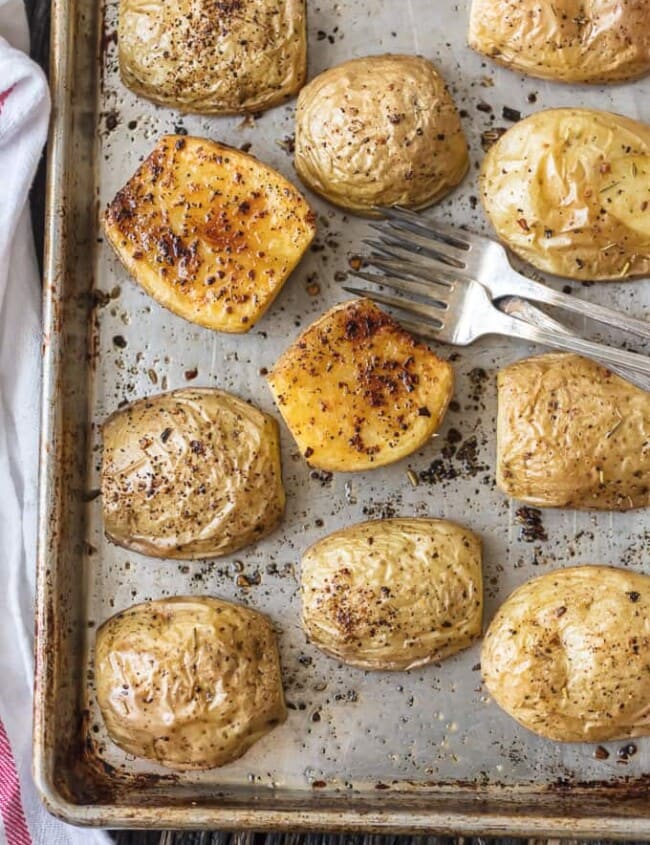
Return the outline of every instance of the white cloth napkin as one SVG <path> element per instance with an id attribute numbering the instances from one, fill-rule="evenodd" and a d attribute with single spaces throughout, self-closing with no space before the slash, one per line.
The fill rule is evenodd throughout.
<path id="1" fill-rule="evenodd" d="M 111 840 L 102 832 L 73 828 L 51 817 L 40 803 L 31 774 L 31 732 L 33 617 L 36 529 L 38 446 L 40 403 L 41 290 L 31 234 L 28 193 L 47 134 L 50 95 L 43 72 L 22 52 L 28 49 L 28 28 L 22 0 L 0 0 L 0 571 L 2 579 L 0 599 L 0 842 L 9 845 L 105 845 Z"/>

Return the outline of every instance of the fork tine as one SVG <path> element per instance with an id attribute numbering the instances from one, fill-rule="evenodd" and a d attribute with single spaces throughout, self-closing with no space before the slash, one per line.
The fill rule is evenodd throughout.
<path id="1" fill-rule="evenodd" d="M 460 269 L 464 268 L 466 263 L 466 253 L 453 247 L 442 241 L 432 239 L 430 236 L 424 236 L 411 231 L 402 229 L 395 225 L 394 221 L 387 220 L 380 223 L 369 223 L 370 228 L 380 233 L 380 240 L 385 241 L 390 246 L 395 246 L 437 258 Z M 385 228 L 390 226 L 390 232 Z"/>
<path id="2" fill-rule="evenodd" d="M 446 241 L 452 246 L 464 251 L 470 250 L 473 239 L 483 237 L 451 225 L 445 224 L 430 217 L 425 213 L 415 211 L 400 207 L 374 209 L 381 213 L 383 217 L 391 220 L 403 222 L 414 226 L 426 233 Z"/>
<path id="3" fill-rule="evenodd" d="M 451 290 L 451 286 L 433 281 L 425 281 L 413 279 L 408 279 L 389 274 L 382 275 L 366 273 L 359 271 L 350 271 L 353 275 L 377 285 L 386 286 L 401 292 L 418 295 L 437 302 L 446 308 L 446 300 Z"/>
<path id="4" fill-rule="evenodd" d="M 399 319 L 399 321 L 402 327 L 414 335 L 438 342 L 438 343 L 442 342 L 439 336 L 439 329 L 438 329 L 429 323 L 424 323 L 419 321 Z"/>
<path id="5" fill-rule="evenodd" d="M 434 284 L 441 284 L 450 285 L 457 281 L 458 275 L 454 268 L 432 259 L 428 259 L 426 265 L 411 261 L 405 261 L 401 259 L 372 255 L 363 257 L 366 263 L 386 272 L 401 275 L 405 275 L 411 278 L 417 278 L 428 281 Z"/>
<path id="6" fill-rule="evenodd" d="M 361 277 L 378 285 L 382 285 L 393 290 L 397 290 L 401 293 L 407 293 L 425 297 L 430 302 L 434 302 L 441 308 L 447 308 L 447 297 L 452 289 L 447 285 L 441 285 L 434 282 L 424 282 L 413 279 L 403 279 L 398 276 L 372 276 L 368 275 Z M 436 296 L 436 289 L 441 292 L 445 296 Z"/>
<path id="7" fill-rule="evenodd" d="M 384 305 L 402 310 L 408 313 L 412 313 L 430 320 L 434 321 L 436 325 L 443 327 L 442 317 L 443 311 L 441 306 L 427 305 L 402 298 L 388 295 L 381 293 L 348 286 L 343 286 L 344 290 L 351 294 L 372 300 Z"/>
<path id="8" fill-rule="evenodd" d="M 388 256 L 402 260 L 420 271 L 419 275 L 423 276 L 427 275 L 427 271 L 434 271 L 438 274 L 449 272 L 450 268 L 457 270 L 464 270 L 449 262 L 447 258 L 442 256 L 434 257 L 432 253 L 426 255 L 421 252 L 414 251 L 412 246 L 408 247 L 402 245 L 397 241 L 393 241 L 387 238 L 377 240 L 365 239 L 362 242 L 377 252 L 384 253 Z M 417 260 L 418 257 L 423 258 L 421 262 Z M 380 255 L 376 257 L 384 257 Z"/>

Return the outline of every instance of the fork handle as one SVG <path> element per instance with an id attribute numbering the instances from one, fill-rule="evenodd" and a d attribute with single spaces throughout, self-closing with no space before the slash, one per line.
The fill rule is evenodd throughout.
<path id="1" fill-rule="evenodd" d="M 628 316 L 618 311 L 565 294 L 532 280 L 527 279 L 516 273 L 516 285 L 513 285 L 512 295 L 556 306 L 612 327 L 633 333 L 644 338 L 650 339 L 650 322 Z"/>
<path id="2" fill-rule="evenodd" d="M 638 373 L 650 375 L 650 358 L 638 353 L 630 352 L 590 341 L 579 337 L 567 335 L 544 328 L 537 327 L 497 311 L 499 316 L 491 327 L 490 331 L 535 342 L 550 347 L 577 353 L 584 356 L 598 359 L 606 365 L 610 364 L 626 368 Z"/>

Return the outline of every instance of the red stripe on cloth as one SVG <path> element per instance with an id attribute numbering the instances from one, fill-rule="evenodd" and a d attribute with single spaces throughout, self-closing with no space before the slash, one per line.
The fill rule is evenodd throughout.
<path id="1" fill-rule="evenodd" d="M 12 751 L 4 726 L 0 719 L 0 812 L 3 822 L 8 845 L 33 845 L 27 826 L 22 806 L 19 781 Z"/>
<path id="2" fill-rule="evenodd" d="M 0 94 L 0 113 L 1 113 L 5 103 L 15 86 L 12 86 L 1 93 Z"/>

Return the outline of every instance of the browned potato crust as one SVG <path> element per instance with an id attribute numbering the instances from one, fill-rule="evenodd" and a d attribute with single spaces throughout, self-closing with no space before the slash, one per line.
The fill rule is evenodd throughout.
<path id="1" fill-rule="evenodd" d="M 267 379 L 277 404 L 300 450 L 311 466 L 328 471 L 354 471 L 375 468 L 397 461 L 422 446 L 440 426 L 453 392 L 454 375 L 451 365 L 437 357 L 427 346 L 418 342 L 393 319 L 370 301 L 365 299 L 343 303 L 333 308 L 303 332 L 278 360 Z"/>
<path id="2" fill-rule="evenodd" d="M 533 76 L 569 82 L 601 83 L 622 81 L 644 75 L 650 71 L 650 11 L 647 0 L 591 0 L 587 3 L 566 0 L 473 0 L 470 17 L 469 44 L 475 50 L 516 71 Z"/>
<path id="3" fill-rule="evenodd" d="M 462 180 L 469 166 L 468 150 L 456 108 L 442 78 L 432 64 L 421 57 L 389 54 L 355 59 L 321 73 L 300 92 L 296 118 L 295 166 L 300 178 L 310 188 L 336 204 L 357 212 L 368 213 L 374 205 L 424 207 L 440 199 Z"/>
<path id="4" fill-rule="evenodd" d="M 650 394 L 627 382 L 593 361 L 572 354 L 554 353 L 520 361 L 502 370 L 498 375 L 497 484 L 509 496 L 539 506 L 623 511 L 650 505 Z"/>
<path id="5" fill-rule="evenodd" d="M 246 153 L 205 139 L 166 135 L 110 204 L 104 216 L 104 227 L 109 240 L 127 269 L 152 297 L 178 315 L 205 327 L 232 333 L 244 333 L 251 329 L 266 311 L 301 258 L 315 234 L 315 218 L 303 197 L 284 177 Z"/>
<path id="6" fill-rule="evenodd" d="M 254 743 L 287 718 L 276 639 L 270 620 L 256 611 L 212 597 L 177 597 L 139 604 L 113 616 L 98 629 L 95 650 L 95 677 L 98 702 L 110 737 L 124 751 L 177 770 L 205 769 L 227 764 L 244 754 Z"/>
<path id="7" fill-rule="evenodd" d="M 221 3 L 210 0 L 120 0 L 118 34 L 120 72 L 125 85 L 135 92 L 157 103 L 190 112 L 217 114 L 259 112 L 281 103 L 300 89 L 306 75 L 306 17 L 305 0 L 227 0 Z"/>
<path id="8" fill-rule="evenodd" d="M 397 518 L 366 522 L 343 529 L 317 542 L 302 556 L 301 583 L 303 623 L 310 641 L 323 651 L 351 665 L 373 670 L 406 670 L 448 657 L 469 646 L 482 632 L 482 572 L 480 540 L 468 529 L 449 521 L 423 518 Z"/>
<path id="9" fill-rule="evenodd" d="M 602 566 L 581 566 L 547 573 L 520 586 L 500 608 L 485 637 L 481 657 L 481 669 L 486 686 L 497 703 L 523 726 L 548 739 L 569 742 L 594 742 L 650 735 L 650 577 L 621 569 Z"/>
<path id="10" fill-rule="evenodd" d="M 513 126 L 490 148 L 481 168 L 480 189 L 484 208 L 500 239 L 516 253 L 541 270 L 561 276 L 585 280 L 619 279 L 650 274 L 650 126 L 619 115 L 586 109 L 566 108 L 538 112 Z"/>
<path id="11" fill-rule="evenodd" d="M 102 495 L 105 531 L 114 542 L 149 556 L 185 559 L 197 559 L 229 554 L 271 533 L 284 513 L 285 496 L 281 475 L 278 427 L 274 419 L 233 395 L 208 388 L 179 390 L 139 400 L 113 413 L 103 425 Z"/>

